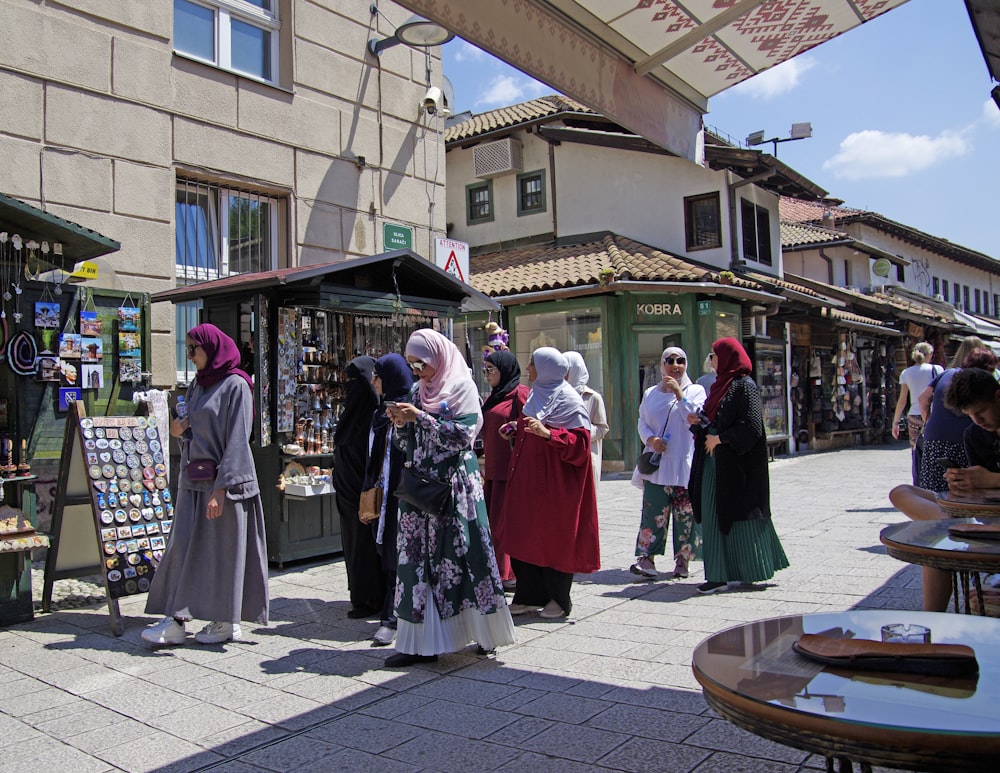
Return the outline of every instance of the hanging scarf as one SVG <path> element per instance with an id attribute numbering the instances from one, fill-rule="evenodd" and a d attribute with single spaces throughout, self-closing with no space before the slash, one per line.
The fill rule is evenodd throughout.
<path id="1" fill-rule="evenodd" d="M 207 358 L 206 366 L 196 372 L 196 381 L 199 386 L 205 388 L 220 382 L 230 375 L 237 375 L 245 380 L 253 391 L 253 382 L 249 374 L 239 368 L 242 360 L 240 351 L 234 340 L 215 325 L 207 323 L 196 326 L 187 332 L 187 338 L 195 344 L 201 347 Z"/>
<path id="2" fill-rule="evenodd" d="M 369 356 L 359 356 L 349 362 L 345 372 L 348 379 L 343 409 L 334 434 L 335 444 L 349 443 L 356 433 L 360 431 L 367 433 L 373 412 L 378 402 L 378 397 L 371 382 L 375 359 Z"/>
<path id="3" fill-rule="evenodd" d="M 752 364 L 748 354 L 741 344 L 734 338 L 723 338 L 713 343 L 713 350 L 716 356 L 716 367 L 717 377 L 711 388 L 703 410 L 708 417 L 714 421 L 721 403 L 733 381 L 752 372 Z"/>
<path id="4" fill-rule="evenodd" d="M 497 386 L 493 388 L 482 407 L 484 413 L 501 402 L 512 392 L 517 388 L 520 382 L 521 374 L 520 367 L 515 356 L 508 351 L 497 351 L 492 353 L 486 358 L 486 362 L 496 367 L 499 372 L 499 380 Z"/>
<path id="5" fill-rule="evenodd" d="M 452 417 L 477 413 L 477 432 L 483 423 L 478 389 L 471 376 L 469 368 L 457 347 L 447 337 L 431 329 L 421 329 L 414 332 L 407 342 L 405 352 L 408 357 L 413 357 L 433 367 L 436 372 L 429 378 L 421 378 L 419 372 L 414 372 L 418 384 L 421 406 L 425 411 L 437 415 L 443 415 L 442 404 L 447 403 L 447 414 Z"/>
<path id="6" fill-rule="evenodd" d="M 569 429 L 581 427 L 591 430 L 589 415 L 581 397 L 565 379 L 568 369 L 568 363 L 563 354 L 553 347 L 543 347 L 533 351 L 532 360 L 538 377 L 531 384 L 531 389 L 523 410 L 523 415 L 535 417 L 549 427 Z"/>

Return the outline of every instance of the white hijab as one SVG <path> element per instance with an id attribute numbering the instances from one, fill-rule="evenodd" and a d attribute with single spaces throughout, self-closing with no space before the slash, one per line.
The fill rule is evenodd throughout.
<path id="1" fill-rule="evenodd" d="M 688 370 L 690 362 L 684 350 L 679 347 L 669 347 L 663 350 L 660 363 L 661 371 L 661 377 L 666 378 L 668 374 L 667 371 L 667 366 L 664 360 L 667 356 L 682 357 L 686 362 L 684 376 L 678 381 L 679 387 L 683 390 L 693 382 L 688 375 Z M 666 391 L 661 380 L 657 387 L 662 391 Z"/>
<path id="2" fill-rule="evenodd" d="M 565 356 L 555 348 L 543 347 L 533 351 L 532 358 L 537 375 L 523 409 L 523 415 L 535 417 L 549 427 L 569 429 L 580 427 L 590 430 L 591 424 L 587 410 L 580 395 L 565 379 L 569 366 Z"/>
<path id="3" fill-rule="evenodd" d="M 583 395 L 589 381 L 589 371 L 582 355 L 575 351 L 564 352 L 564 356 L 568 363 L 568 371 L 566 380 L 579 394 Z"/>

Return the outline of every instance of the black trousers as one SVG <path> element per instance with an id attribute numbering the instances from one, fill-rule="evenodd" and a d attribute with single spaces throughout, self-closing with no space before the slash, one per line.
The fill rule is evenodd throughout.
<path id="1" fill-rule="evenodd" d="M 570 593 L 574 575 L 546 567 L 541 567 L 511 558 L 512 568 L 517 578 L 517 587 L 511 603 L 533 606 L 544 606 L 550 601 L 555 601 L 568 615 L 572 608 Z"/>

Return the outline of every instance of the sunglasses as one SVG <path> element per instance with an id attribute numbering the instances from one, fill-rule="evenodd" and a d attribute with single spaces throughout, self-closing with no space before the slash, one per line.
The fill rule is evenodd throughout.
<path id="1" fill-rule="evenodd" d="M 485 366 L 482 368 L 482 372 L 487 375 L 491 375 L 493 373 L 497 371 L 497 368 L 490 366 Z"/>
<path id="2" fill-rule="evenodd" d="M 676 364 L 681 365 L 686 365 L 686 358 L 680 357 L 669 356 L 664 358 L 663 361 L 664 364 L 672 365 Z"/>
<path id="3" fill-rule="evenodd" d="M 425 368 L 426 363 L 420 360 L 415 360 L 407 363 L 413 372 L 420 372 Z"/>
<path id="4" fill-rule="evenodd" d="M 199 345 L 195 344 L 196 345 L 186 345 L 187 357 L 192 359 L 195 353 L 195 352 Z"/>

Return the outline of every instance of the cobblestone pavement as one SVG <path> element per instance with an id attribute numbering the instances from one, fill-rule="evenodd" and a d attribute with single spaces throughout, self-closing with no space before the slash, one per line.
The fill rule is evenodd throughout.
<path id="1" fill-rule="evenodd" d="M 707 706 L 689 668 L 692 648 L 708 634 L 741 622 L 776 615 L 861 608 L 919 609 L 919 571 L 887 556 L 877 537 L 882 526 L 904 520 L 887 502 L 887 489 L 909 477 L 909 450 L 899 446 L 863 448 L 779 459 L 771 465 L 774 520 L 792 565 L 760 589 L 701 597 L 694 590 L 703 578 L 699 562 L 688 579 L 639 582 L 630 573 L 641 495 L 627 480 L 605 480 L 599 485 L 603 568 L 574 584 L 574 613 L 569 621 L 517 620 L 518 642 L 487 658 L 473 648 L 441 658 L 437 664 L 402 670 L 382 669 L 382 661 L 392 648 L 371 648 L 372 621 L 349 620 L 344 566 L 340 558 L 271 571 L 272 623 L 249 631 L 245 642 L 215 646 L 188 645 L 153 652 L 140 644 L 139 632 L 153 620 L 143 614 L 144 596 L 122 600 L 125 635 L 113 637 L 100 586 L 84 581 L 59 581 L 54 596 L 62 609 L 0 630 L 0 748 L 2 769 L 97 771 L 332 771 L 638 771 L 790 773 L 825 769 L 822 758 L 756 737 L 719 718 Z"/>

